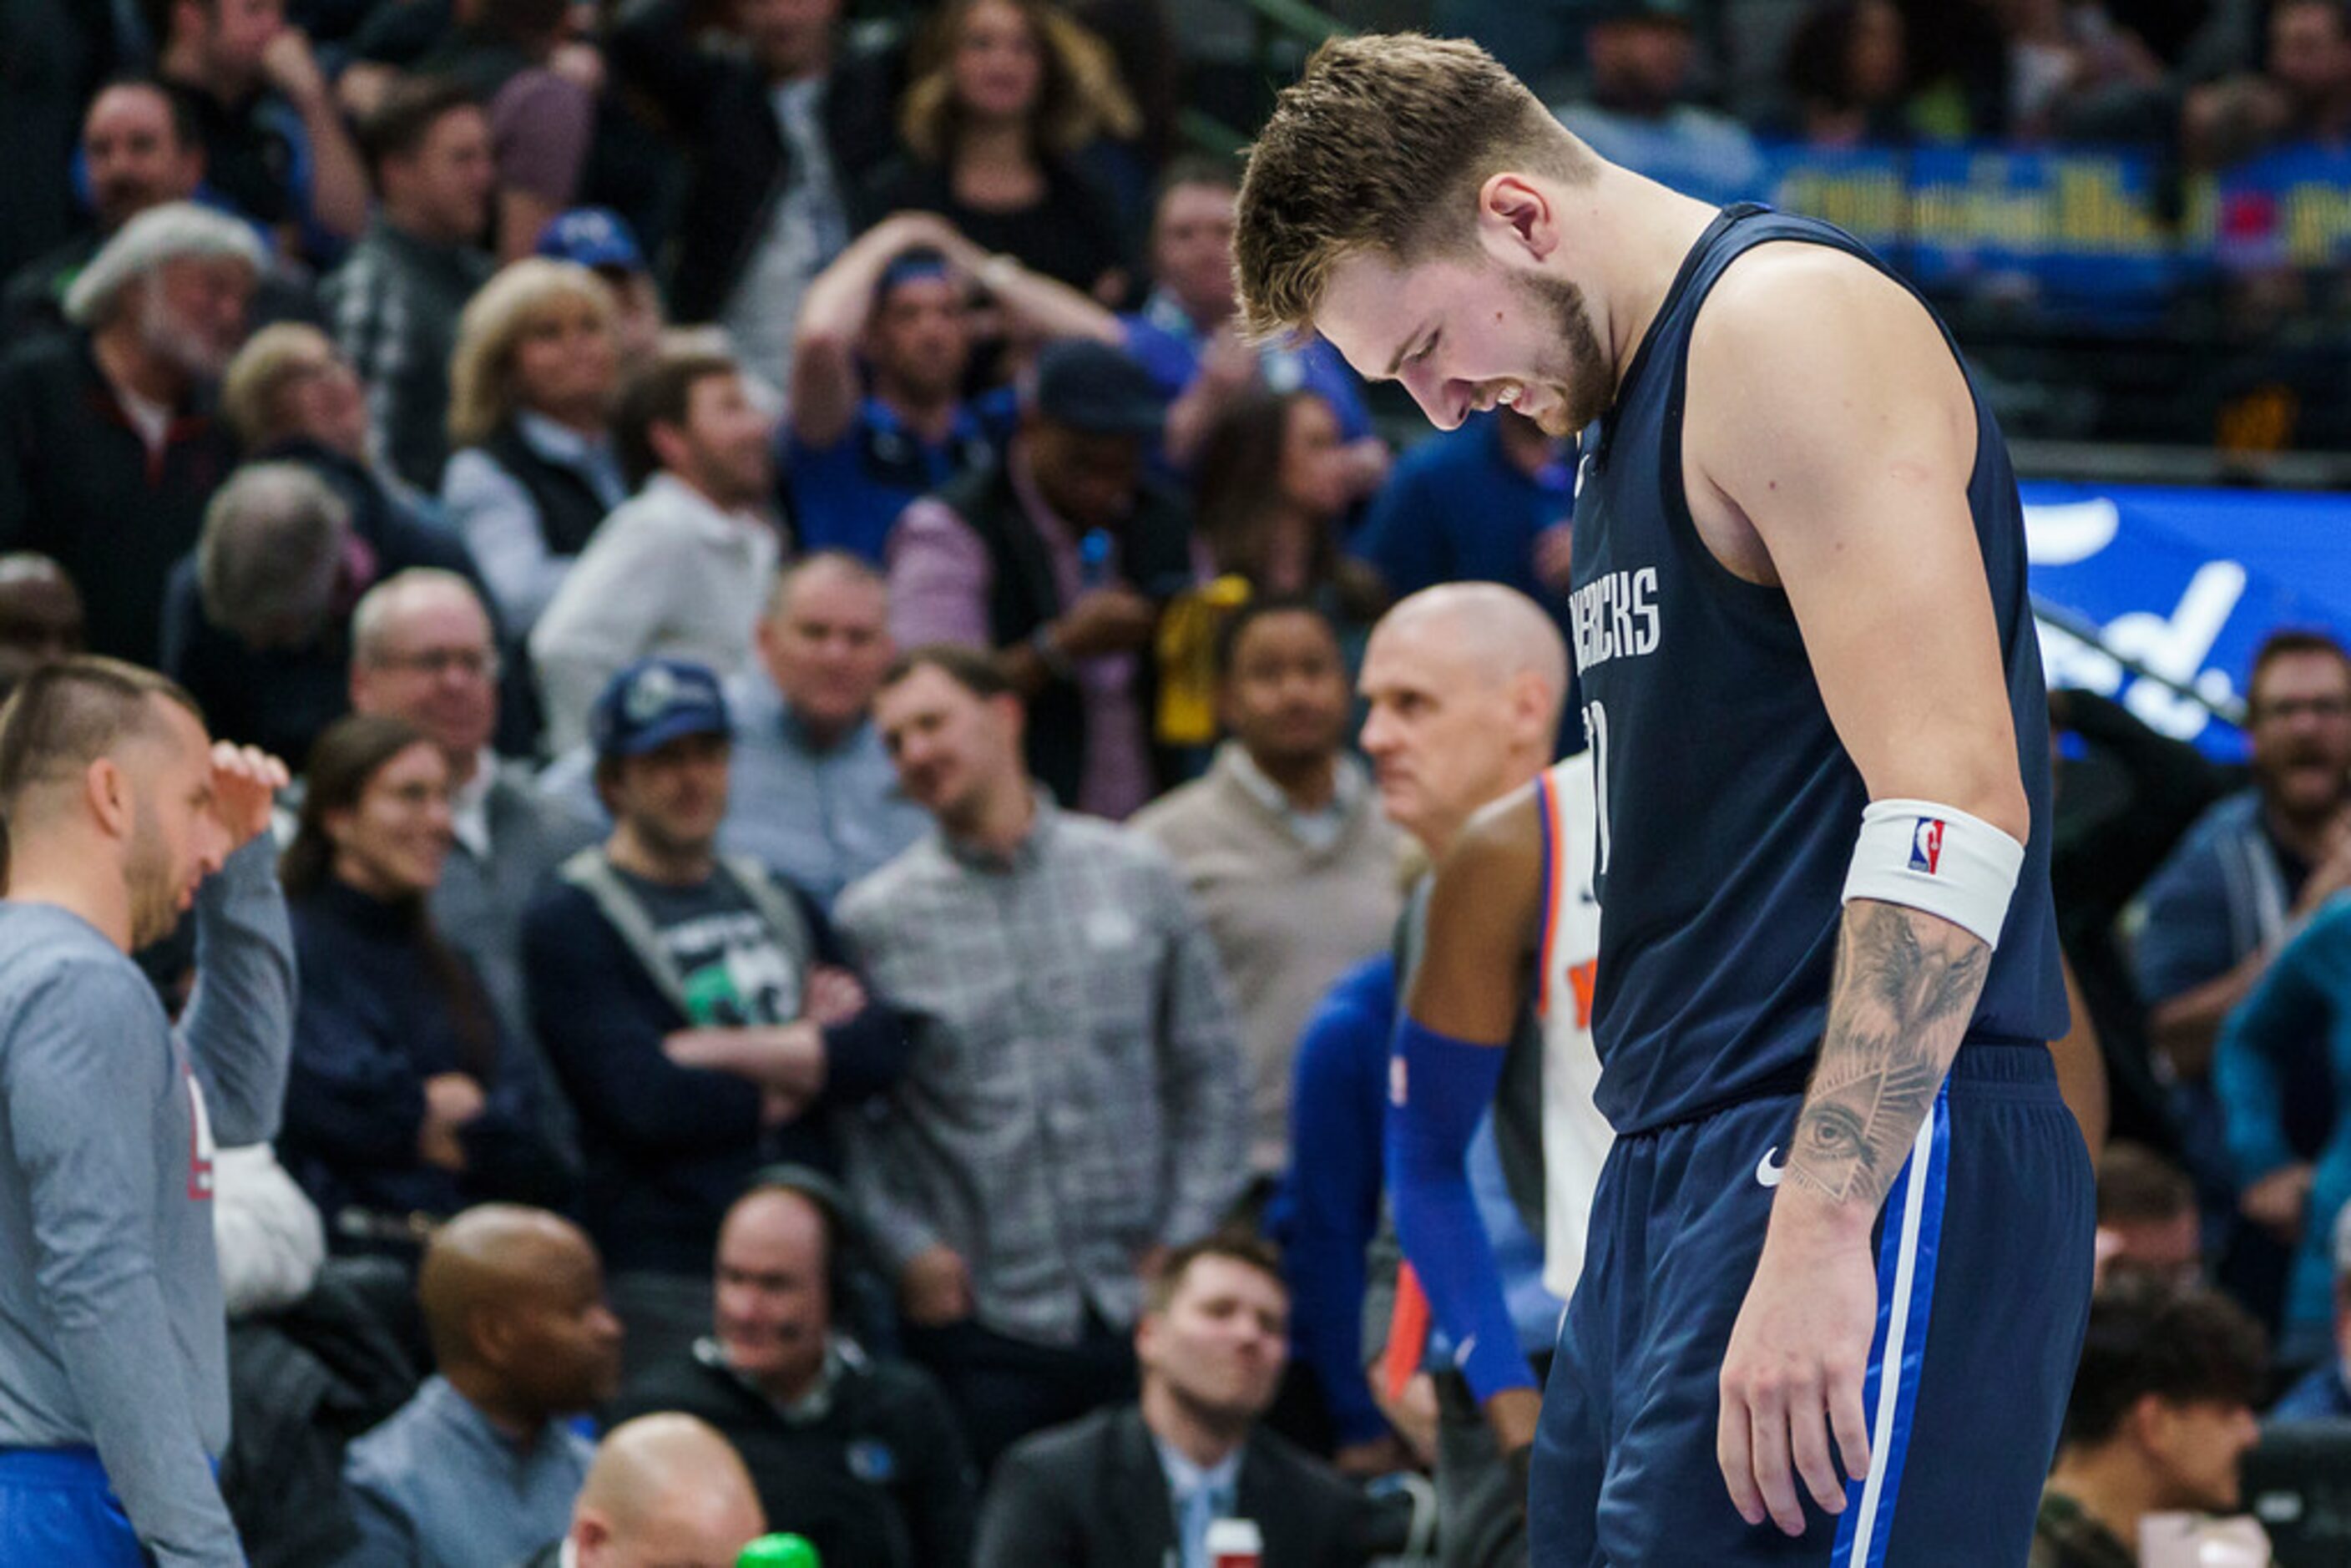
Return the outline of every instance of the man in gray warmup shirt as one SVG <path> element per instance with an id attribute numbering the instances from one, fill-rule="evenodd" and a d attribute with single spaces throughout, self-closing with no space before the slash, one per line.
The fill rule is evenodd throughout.
<path id="1" fill-rule="evenodd" d="M 275 1132 L 286 1074 L 295 977 L 290 939 L 266 825 L 284 767 L 256 750 L 211 743 L 195 704 L 162 676 L 108 659 L 75 658 L 36 670 L 0 710 L 0 816 L 6 831 L 6 896 L 0 900 L 0 1560 L 93 1568 L 242 1564 L 246 1561 L 212 1469 L 229 1437 L 225 1317 L 214 1249 L 211 1160 L 214 1145 L 264 1142 Z M 198 986 L 177 1034 L 129 952 L 166 936 L 192 906 L 196 911 Z"/>

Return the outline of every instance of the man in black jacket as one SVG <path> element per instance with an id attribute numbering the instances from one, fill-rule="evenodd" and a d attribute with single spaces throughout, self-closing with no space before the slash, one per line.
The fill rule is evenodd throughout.
<path id="1" fill-rule="evenodd" d="M 739 0 L 732 10 L 746 49 L 724 54 L 699 47 L 692 30 L 690 0 L 647 0 L 624 11 L 605 52 L 620 85 L 651 102 L 692 164 L 665 277 L 674 319 L 725 324 L 747 367 L 785 384 L 799 297 L 809 281 L 847 244 L 862 180 L 895 150 L 889 113 L 896 95 L 881 61 L 843 55 L 838 45 L 838 0 Z"/>
<path id="2" fill-rule="evenodd" d="M 213 413 L 215 384 L 245 331 L 246 312 L 265 256 L 249 225 L 187 203 L 172 203 L 143 212 L 123 226 L 78 276 L 66 300 L 74 333 L 21 343 L 0 364 L 0 550 L 35 549 L 53 557 L 83 590 L 90 652 L 154 665 L 166 580 L 174 563 L 196 540 L 204 507 L 235 463 L 235 444 Z"/>
<path id="3" fill-rule="evenodd" d="M 663 1361 L 624 1390 L 612 1418 L 659 1411 L 684 1412 L 708 1422 L 729 1440 L 748 1468 L 768 1518 L 815 1543 L 824 1563 L 844 1568 L 961 1568 L 969 1556 L 978 1479 L 944 1395 L 926 1373 L 908 1363 L 872 1354 L 851 1337 L 836 1309 L 850 1283 L 853 1241 L 838 1187 L 813 1169 L 783 1166 L 763 1172 L 726 1215 L 716 1250 L 715 1331 L 685 1353 Z"/>
<path id="4" fill-rule="evenodd" d="M 1253 1239 L 1220 1236 L 1176 1249 L 1155 1283 L 1135 1338 L 1144 1383 L 1140 1406 L 1105 1410 L 1025 1440 L 1001 1460 L 983 1508 L 974 1568 L 1161 1568 L 1165 1563 L 1205 1563 L 1210 1527 L 1220 1521 L 1244 1520 L 1256 1526 L 1264 1563 L 1291 1568 L 1337 1568 L 1367 1561 L 1366 1501 L 1335 1473 L 1256 1424 L 1273 1399 L 1286 1361 L 1288 1296 L 1270 1249 Z"/>

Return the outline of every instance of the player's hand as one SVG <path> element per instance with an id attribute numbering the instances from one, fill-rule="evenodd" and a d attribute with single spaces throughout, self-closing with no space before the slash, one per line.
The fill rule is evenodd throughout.
<path id="1" fill-rule="evenodd" d="M 1730 1337 L 1720 1377 L 1718 1459 L 1733 1504 L 1750 1526 L 1769 1517 L 1790 1537 L 1804 1533 L 1799 1487 L 1832 1516 L 1844 1510 L 1846 1479 L 1864 1479 L 1870 1458 L 1864 1404 L 1865 1368 L 1877 1314 L 1876 1275 L 1866 1230 L 1810 1222 L 1792 1205 L 1818 1201 L 1808 1195 L 1783 1191 L 1777 1202 L 1761 1260 Z M 1844 1464 L 1842 1474 L 1830 1447 L 1831 1435 Z"/>
<path id="2" fill-rule="evenodd" d="M 901 1304 L 906 1320 L 920 1326 L 936 1327 L 969 1317 L 975 1309 L 967 1266 L 960 1255 L 942 1243 L 926 1249 L 906 1263 L 900 1280 Z"/>
<path id="3" fill-rule="evenodd" d="M 211 781 L 214 796 L 214 811 L 229 836 L 232 852 L 269 830 L 276 793 L 288 783 L 289 772 L 282 761 L 256 747 L 223 741 L 214 743 L 211 755 Z"/>

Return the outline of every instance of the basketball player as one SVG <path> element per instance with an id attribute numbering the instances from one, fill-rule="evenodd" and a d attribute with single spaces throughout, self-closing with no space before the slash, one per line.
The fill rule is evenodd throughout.
<path id="1" fill-rule="evenodd" d="M 1717 211 L 1599 160 L 1475 46 L 1386 36 L 1327 44 L 1280 100 L 1254 151 L 1240 203 L 1236 261 L 1247 324 L 1260 334 L 1311 324 L 1366 375 L 1400 379 L 1439 426 L 1500 403 L 1582 438 L 1571 623 L 1595 772 L 1598 1104 L 1616 1132 L 1541 1417 L 1530 1538 L 1534 1563 L 2022 1562 L 2085 1322 L 2093 1236 L 2089 1164 L 2045 1045 L 2067 1026 L 2047 873 L 2048 737 L 2014 480 L 2000 434 L 1933 315 L 1855 242 L 1829 226 L 1747 205 Z M 1411 1024 L 1399 1036 L 1408 1076 L 1498 1053 Z"/>
<path id="2" fill-rule="evenodd" d="M 266 825 L 284 768 L 254 749 L 211 744 L 191 698 L 160 675 L 110 660 L 78 656 L 32 672 L 0 711 L 0 805 L 8 852 L 6 898 L 0 902 L 0 1561 L 98 1568 L 231 1568 L 246 1560 L 212 1470 L 228 1438 L 225 1321 L 214 1253 L 212 1207 L 214 1134 L 231 1146 L 263 1142 L 275 1132 L 291 1041 L 294 956 Z M 177 1037 L 129 951 L 165 937 L 192 906 L 197 914 L 198 984 Z"/>
<path id="3" fill-rule="evenodd" d="M 1592 889 L 1593 762 L 1587 750 L 1557 764 L 1472 818 L 1446 855 L 1427 894 L 1420 961 L 1412 975 L 1398 1051 L 1411 1058 L 1392 1068 L 1388 1184 L 1401 1245 L 1437 1321 L 1461 1353 L 1457 1359 L 1494 1447 L 1517 1477 L 1511 1515 L 1522 1512 L 1538 1405 L 1513 1338 L 1500 1274 L 1469 1194 L 1463 1156 L 1490 1099 L 1498 1130 L 1514 1120 L 1534 1123 L 1541 1202 L 1543 1287 L 1552 1297 L 1569 1301 L 1583 1266 L 1588 1214 L 1613 1133 L 1593 1103 L 1599 1071 L 1589 1024 L 1600 925 Z M 1495 1070 L 1430 1058 L 1413 1045 L 1428 1034 L 1486 1048 Z M 1447 1561 L 1459 1531 L 1448 1517 L 1444 1450 L 1437 1466 L 1440 1520 Z M 1510 1052 L 1531 1051 L 1539 1065 L 1514 1083 L 1509 1071 Z M 1497 1521 L 1463 1521 L 1473 1532 L 1495 1531 Z"/>
<path id="4" fill-rule="evenodd" d="M 1386 1192 L 1407 1274 L 1398 1272 L 1378 1377 L 1395 1394 L 1393 1379 L 1422 1363 L 1432 1317 L 1453 1346 L 1452 1364 L 1437 1373 L 1435 1474 L 1441 1568 L 1493 1568 L 1527 1563 L 1523 1497 L 1540 1399 L 1536 1362 L 1547 1366 L 1564 1293 L 1503 1252 L 1541 1239 L 1562 1207 L 1546 1180 L 1555 1138 L 1545 1112 L 1552 1089 L 1574 1078 L 1556 1075 L 1541 1024 L 1517 1007 L 1533 952 L 1534 923 L 1522 920 L 1477 956 L 1500 971 L 1490 1030 L 1480 1021 L 1471 1038 L 1492 1044 L 1499 1072 L 1424 1072 L 1384 1118 Z M 1550 614 L 1523 594 L 1499 583 L 1463 581 L 1426 588 L 1393 606 L 1372 631 L 1358 685 L 1369 707 L 1360 741 L 1374 765 L 1386 814 L 1438 863 L 1452 866 L 1466 830 L 1496 802 L 1524 793 L 1553 758 L 1569 685 L 1567 648 Z M 1441 928 L 1429 915 L 1430 876 L 1416 882 L 1399 927 L 1395 956 L 1405 994 L 1417 998 L 1426 965 L 1459 973 L 1461 911 L 1449 911 Z M 1471 1145 L 1491 1105 L 1490 1153 L 1473 1159 Z M 1487 1156 L 1499 1186 L 1480 1195 L 1473 1171 Z M 1580 1237 L 1589 1186 L 1565 1206 Z M 1582 1093 L 1590 1118 L 1590 1077 L 1586 1071 Z M 1479 898 L 1499 894 L 1487 878 Z"/>

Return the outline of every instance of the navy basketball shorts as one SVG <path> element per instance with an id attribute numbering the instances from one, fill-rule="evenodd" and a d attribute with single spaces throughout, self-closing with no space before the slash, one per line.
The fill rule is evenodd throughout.
<path id="1" fill-rule="evenodd" d="M 11 1563 L 73 1564 L 75 1568 L 141 1568 L 148 1560 L 94 1450 L 86 1448 L 0 1449 L 0 1560 Z"/>
<path id="2" fill-rule="evenodd" d="M 1617 1140 L 1597 1186 L 1584 1270 L 1567 1312 L 1545 1394 L 1531 1474 L 1530 1541 L 1531 1568 L 1806 1563 L 1848 1568 L 1934 1564 L 1984 1568 L 2023 1563 L 2085 1328 L 2093 1268 L 2094 1199 L 2091 1161 L 2043 1047 L 1970 1043 L 1963 1048 L 1880 1218 L 1877 1237 L 1879 1311 L 1864 1403 L 1873 1441 L 1867 1480 L 1849 1483 L 1844 1514 L 1823 1513 L 1798 1482 L 1808 1527 L 1799 1539 L 1739 1517 L 1720 1473 L 1716 1453 L 1721 1360 L 1756 1265 L 1802 1095 L 1789 1092 L 1738 1103 L 1701 1118 Z"/>

